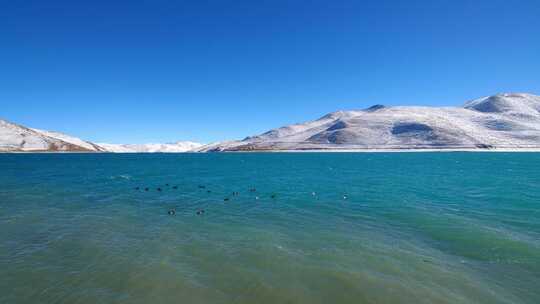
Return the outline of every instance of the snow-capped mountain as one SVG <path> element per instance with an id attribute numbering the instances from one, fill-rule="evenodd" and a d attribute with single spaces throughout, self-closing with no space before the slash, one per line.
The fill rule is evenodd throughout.
<path id="1" fill-rule="evenodd" d="M 0 151 L 10 152 L 23 151 L 29 152 L 34 151 L 67 151 L 90 152 L 100 152 L 104 150 L 95 144 L 70 136 L 57 132 L 52 132 L 33 129 L 29 128 L 0 119 Z"/>
<path id="2" fill-rule="evenodd" d="M 40 130 L 26 127 L 0 119 L 0 152 L 114 152 L 119 153 L 148 152 L 186 152 L 203 145 L 202 144 L 186 141 L 164 144 L 143 144 L 139 145 L 133 144 L 97 144 L 58 132 Z"/>
<path id="3" fill-rule="evenodd" d="M 376 105 L 363 110 L 333 112 L 313 121 L 283 127 L 237 141 L 231 141 L 203 146 L 198 151 L 253 151 L 276 150 L 323 150 L 346 149 L 477 149 L 496 148 L 523 149 L 527 148 L 536 149 L 540 148 L 540 96 L 522 93 L 518 94 L 501 94 L 469 101 L 462 107 L 427 107 L 405 106 L 386 107 L 381 105 Z"/>
<path id="4" fill-rule="evenodd" d="M 196 149 L 202 146 L 202 144 L 194 142 L 188 141 L 181 141 L 174 143 L 158 144 L 154 143 L 148 144 L 115 144 L 99 143 L 98 145 L 108 152 L 123 153 L 155 153 L 153 152 L 169 153 L 188 152 L 194 149 Z"/>
<path id="5" fill-rule="evenodd" d="M 404 106 L 386 107 L 379 104 L 363 110 L 333 112 L 313 121 L 283 127 L 241 140 L 222 142 L 204 145 L 192 142 L 182 142 L 162 144 L 118 144 L 94 143 L 61 133 L 29 128 L 0 119 L 0 152 L 62 151 L 83 152 L 179 152 L 196 151 L 200 152 L 217 151 L 313 150 L 396 149 L 488 149 L 495 148 L 518 149 L 540 149 L 540 96 L 529 94 L 515 94 L 500 94 L 469 101 L 462 107 L 426 107 Z"/>

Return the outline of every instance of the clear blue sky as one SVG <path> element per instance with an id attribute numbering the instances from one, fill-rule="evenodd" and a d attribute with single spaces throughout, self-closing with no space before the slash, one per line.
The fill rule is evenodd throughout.
<path id="1" fill-rule="evenodd" d="M 166 142 L 178 140 L 211 141 L 240 138 L 287 124 L 313 119 L 335 110 L 363 108 L 378 103 L 390 105 L 459 105 L 466 100 L 500 92 L 516 91 L 540 94 L 540 1 L 328 1 L 253 1 L 155 1 L 28 1 L 0 0 L 0 117 L 28 126 L 60 131 L 97 142 Z"/>

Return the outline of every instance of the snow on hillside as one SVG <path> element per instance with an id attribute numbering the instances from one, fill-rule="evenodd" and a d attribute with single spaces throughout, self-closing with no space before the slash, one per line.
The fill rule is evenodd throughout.
<path id="1" fill-rule="evenodd" d="M 127 147 L 124 146 L 126 145 L 118 144 L 99 143 L 95 143 L 99 146 L 106 152 L 119 153 L 132 153 L 137 152 Z"/>
<path id="2" fill-rule="evenodd" d="M 470 101 L 465 104 L 465 108 L 487 113 L 496 113 L 509 115 L 513 115 L 517 114 L 522 115 L 528 115 L 532 117 L 538 116 L 540 109 L 540 96 L 536 96 L 531 94 L 520 93 L 514 93 L 512 94 L 500 94 Z"/>
<path id="3" fill-rule="evenodd" d="M 175 143 L 161 144 L 152 144 L 134 145 L 126 144 L 122 145 L 112 144 L 97 144 L 58 132 L 29 128 L 0 119 L 0 152 L 54 152 L 58 151 L 67 152 L 115 152 L 122 153 L 145 152 L 186 152 L 202 146 L 202 144 L 188 141 L 180 141 Z"/>
<path id="4" fill-rule="evenodd" d="M 490 96 L 466 102 L 463 107 L 427 107 L 405 106 L 386 107 L 382 105 L 376 105 L 364 110 L 333 112 L 315 120 L 274 129 L 259 135 L 247 137 L 243 140 L 229 141 L 203 145 L 192 142 L 182 142 L 162 144 L 96 144 L 61 133 L 28 128 L 0 119 L 0 151 L 14 152 L 19 151 L 69 151 L 134 153 L 132 152 L 243 151 L 292 150 L 406 149 L 482 149 L 495 148 L 518 149 L 540 149 L 540 96 L 522 93 L 511 93 Z"/>
<path id="5" fill-rule="evenodd" d="M 90 142 L 71 136 L 58 132 L 41 130 L 32 128 L 31 130 L 52 138 L 58 139 L 71 144 L 82 147 L 88 150 L 89 151 L 103 151 L 103 149 L 97 145 L 94 144 Z"/>
<path id="6" fill-rule="evenodd" d="M 237 141 L 230 141 L 202 147 L 201 151 L 305 150 L 336 149 L 442 149 L 509 148 L 540 148 L 540 97 L 529 94 L 500 94 L 466 102 L 464 107 L 415 107 L 408 106 L 386 107 L 378 105 L 359 111 L 340 111 L 331 113 L 313 121 L 283 127 Z"/>
<path id="7" fill-rule="evenodd" d="M 29 152 L 34 151 L 91 151 L 97 151 L 97 148 L 92 145 L 77 138 L 54 132 L 48 132 L 32 129 L 16 124 L 4 120 L 0 120 L 0 151 L 7 152 L 25 151 Z"/>
<path id="8" fill-rule="evenodd" d="M 159 144 L 154 143 L 146 144 L 112 144 L 102 143 L 96 144 L 102 147 L 106 152 L 123 153 L 153 153 L 157 152 L 166 153 L 171 153 L 188 152 L 193 150 L 202 146 L 202 144 L 197 143 L 189 141 L 180 141 L 175 143 Z"/>

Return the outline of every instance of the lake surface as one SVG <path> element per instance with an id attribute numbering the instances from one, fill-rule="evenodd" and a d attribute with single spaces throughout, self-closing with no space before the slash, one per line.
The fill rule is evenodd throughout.
<path id="1" fill-rule="evenodd" d="M 239 153 L 223 154 L 0 154 L 0 303 L 380 303 L 540 303 L 540 153 Z"/>

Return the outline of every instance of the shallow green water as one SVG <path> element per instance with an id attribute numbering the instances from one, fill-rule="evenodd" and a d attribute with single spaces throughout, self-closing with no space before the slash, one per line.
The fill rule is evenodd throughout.
<path id="1" fill-rule="evenodd" d="M 530 153 L 242 153 L 234 154 L 0 154 L 0 303 L 435 303 L 540 303 L 540 154 Z M 166 214 L 169 209 L 176 209 L 176 216 Z"/>

